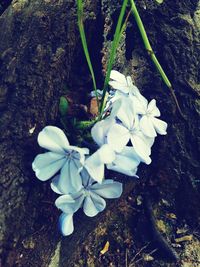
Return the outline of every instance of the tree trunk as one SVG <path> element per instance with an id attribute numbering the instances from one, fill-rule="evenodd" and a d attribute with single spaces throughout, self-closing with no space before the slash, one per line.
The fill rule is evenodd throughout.
<path id="1" fill-rule="evenodd" d="M 159 137 L 153 149 L 152 164 L 148 166 L 140 166 L 139 181 L 118 176 L 126 184 L 124 196 L 110 204 L 105 212 L 92 219 L 86 217 L 81 213 L 77 214 L 74 234 L 61 240 L 60 234 L 56 229 L 57 219 L 60 213 L 52 206 L 56 196 L 49 190 L 49 183 L 42 183 L 36 179 L 30 166 L 36 154 L 40 152 L 36 139 L 39 131 L 46 125 L 59 125 L 58 102 L 61 95 L 68 94 L 74 103 L 87 103 L 88 99 L 86 95 L 92 88 L 90 77 L 82 49 L 77 27 L 76 6 L 73 0 L 17 0 L 12 2 L 0 17 L 0 129 L 1 133 L 0 154 L 1 177 L 0 182 L 1 195 L 0 232 L 0 250 L 3 266 L 52 266 L 109 266 L 110 262 L 98 258 L 106 237 L 113 236 L 120 230 L 114 227 L 132 229 L 133 225 L 129 227 L 127 222 L 130 217 L 130 201 L 127 205 L 127 196 L 131 197 L 133 206 L 136 205 L 136 196 L 149 193 L 156 208 L 162 199 L 170 203 L 171 210 L 177 217 L 180 222 L 185 222 L 191 227 L 196 227 L 200 217 L 199 201 L 200 191 L 198 178 L 199 170 L 198 154 L 199 155 L 198 139 L 200 106 L 199 97 L 200 11 L 200 2 L 196 0 L 185 0 L 179 1 L 165 0 L 164 4 L 158 5 L 153 1 L 136 1 L 149 37 L 156 54 L 173 84 L 181 108 L 186 118 L 185 121 L 174 109 L 175 105 L 169 91 L 161 80 L 145 50 L 133 17 L 123 36 L 118 51 L 115 68 L 133 77 L 136 84 L 148 99 L 155 98 L 162 113 L 162 117 L 169 125 L 167 137 Z M 99 84 L 102 85 L 102 68 L 100 62 L 102 55 L 103 73 L 106 68 L 105 64 L 119 13 L 122 1 L 100 0 L 85 2 L 85 24 L 90 48 Z M 118 266 L 126 266 L 121 258 Z M 112 261 L 119 256 L 114 251 Z M 94 246 L 91 256 L 89 247 Z M 133 189 L 135 195 L 130 195 Z M 143 207 L 138 214 L 142 213 Z"/>

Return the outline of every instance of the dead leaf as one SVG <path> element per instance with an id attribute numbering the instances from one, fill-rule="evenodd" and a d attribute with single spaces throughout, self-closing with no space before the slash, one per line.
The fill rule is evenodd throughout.
<path id="1" fill-rule="evenodd" d="M 100 252 L 103 256 L 109 249 L 110 244 L 109 241 L 107 241 L 104 247 Z"/>
<path id="2" fill-rule="evenodd" d="M 91 99 L 90 103 L 89 112 L 94 116 L 96 116 L 98 113 L 98 107 L 96 98 L 95 97 Z"/>
<path id="3" fill-rule="evenodd" d="M 178 238 L 175 239 L 176 243 L 184 242 L 188 241 L 192 241 L 193 237 L 193 235 L 188 235 Z"/>
<path id="4" fill-rule="evenodd" d="M 173 213 L 168 213 L 166 214 L 167 218 L 172 219 L 177 219 L 176 215 Z"/>

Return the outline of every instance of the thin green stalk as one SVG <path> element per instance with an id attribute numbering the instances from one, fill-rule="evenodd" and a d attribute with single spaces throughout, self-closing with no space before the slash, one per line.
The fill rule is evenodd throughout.
<path id="1" fill-rule="evenodd" d="M 81 40 L 84 52 L 87 62 L 92 78 L 94 90 L 95 90 L 95 94 L 97 102 L 98 108 L 98 112 L 100 109 L 100 105 L 97 90 L 96 82 L 94 72 L 92 65 L 88 48 L 85 34 L 83 22 L 83 5 L 82 0 L 77 0 L 78 14 L 78 24 Z"/>
<path id="2" fill-rule="evenodd" d="M 161 76 L 163 81 L 170 90 L 175 102 L 178 109 L 182 117 L 184 118 L 184 116 L 182 112 L 177 99 L 170 81 L 169 80 L 163 69 L 158 60 L 152 48 L 147 36 L 144 26 L 139 14 L 136 6 L 134 2 L 134 0 L 130 0 L 131 4 L 132 11 L 136 22 L 140 32 L 141 36 L 143 40 L 144 45 L 148 53 L 154 64 Z"/>
<path id="3" fill-rule="evenodd" d="M 110 75 L 115 57 L 117 48 L 121 37 L 122 31 L 121 33 L 122 25 L 122 24 L 124 16 L 128 2 L 128 0 L 124 0 L 121 9 L 117 24 L 114 36 L 114 39 L 113 39 L 111 48 L 108 62 L 107 67 L 106 75 L 103 88 L 103 92 L 100 109 L 100 114 L 102 115 L 105 106 L 105 102 L 104 100 L 107 90 L 108 84 L 110 77 Z"/>

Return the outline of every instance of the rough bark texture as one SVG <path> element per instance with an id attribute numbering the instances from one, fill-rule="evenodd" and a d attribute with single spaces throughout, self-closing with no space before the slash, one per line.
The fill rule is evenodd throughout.
<path id="1" fill-rule="evenodd" d="M 19 0 L 13 2 L 0 17 L 0 106 L 1 110 L 0 123 L 1 138 L 0 147 L 0 161 L 1 171 L 0 188 L 1 192 L 0 235 L 0 243 L 3 266 L 48 266 L 51 261 L 51 267 L 60 266 L 74 266 L 73 261 L 79 266 L 109 266 L 109 262 L 98 263 L 94 257 L 93 262 L 79 261 L 83 254 L 83 240 L 85 246 L 93 245 L 95 255 L 102 245 L 102 228 L 111 232 L 107 235 L 114 236 L 117 231 L 115 225 L 119 225 L 120 229 L 128 227 L 120 214 L 124 213 L 124 200 L 136 182 L 132 180 L 128 185 L 123 199 L 110 205 L 108 211 L 94 219 L 88 219 L 79 214 L 76 219 L 76 234 L 62 240 L 57 247 L 60 237 L 59 233 L 55 230 L 58 212 L 53 206 L 55 196 L 49 189 L 48 183 L 41 183 L 36 180 L 31 169 L 31 163 L 34 157 L 39 151 L 36 141 L 38 132 L 47 124 L 57 124 L 59 96 L 65 93 L 66 86 L 74 102 L 86 102 L 85 93 L 91 85 L 78 34 L 75 3 L 68 0 Z M 163 84 L 143 47 L 140 36 L 133 19 L 125 32 L 119 49 L 115 67 L 127 74 L 131 74 L 136 84 L 149 99 L 156 98 L 164 119 L 169 123 L 168 135 L 158 139 L 153 151 L 153 163 L 147 167 L 141 166 L 140 173 L 141 179 L 134 192 L 140 194 L 139 190 L 147 191 L 156 197 L 152 200 L 158 202 L 162 199 L 167 200 L 178 219 L 194 227 L 199 223 L 199 200 L 200 192 L 198 179 L 199 169 L 198 157 L 199 153 L 199 123 L 200 105 L 199 98 L 200 83 L 199 79 L 200 5 L 198 0 L 185 0 L 179 1 L 165 0 L 164 4 L 159 6 L 153 1 L 137 1 L 140 12 L 155 52 L 173 84 L 181 107 L 187 119 L 183 120 L 174 110 L 174 104 L 168 89 Z M 101 84 L 100 50 L 102 47 L 102 56 L 103 70 L 105 70 L 105 64 L 120 7 L 121 1 L 104 0 L 100 1 L 87 1 L 85 6 L 87 31 L 93 59 L 97 54 L 99 58 L 95 61 L 98 77 Z M 55 257 L 51 260 L 56 248 Z M 119 266 L 126 266 L 121 262 Z"/>
<path id="2" fill-rule="evenodd" d="M 51 1 L 35 0 L 33 1 L 13 1 L 11 5 L 2 15 L 0 19 L 0 53 L 1 57 L 0 82 L 0 96 L 1 116 L 0 120 L 1 140 L 0 151 L 1 181 L 0 185 L 1 191 L 1 212 L 0 219 L 1 229 L 0 240 L 3 266 L 13 266 L 17 253 L 17 246 L 28 237 L 39 230 L 46 224 L 45 236 L 40 241 L 44 249 L 41 253 L 41 261 L 37 259 L 38 266 L 46 266 L 49 258 L 49 254 L 57 241 L 49 242 L 49 235 L 55 240 L 55 233 L 51 227 L 51 217 L 54 217 L 54 229 L 56 229 L 56 220 L 57 216 L 52 205 L 41 202 L 50 199 L 52 202 L 54 197 L 50 192 L 48 185 L 37 182 L 31 169 L 31 163 L 34 157 L 39 151 L 36 139 L 38 133 L 46 124 L 56 124 L 59 96 L 64 93 L 65 86 L 81 93 L 81 83 L 87 83 L 86 73 L 82 73 L 87 65 L 80 65 L 79 60 L 83 58 L 77 26 L 76 9 L 74 1 Z M 86 6 L 86 17 L 88 22 L 94 21 L 94 14 L 98 14 L 97 2 L 88 2 Z M 88 34 L 92 35 L 91 29 L 95 27 L 95 21 L 90 28 Z M 47 260 L 42 258 L 46 254 Z M 79 75 L 85 78 L 80 80 Z"/>

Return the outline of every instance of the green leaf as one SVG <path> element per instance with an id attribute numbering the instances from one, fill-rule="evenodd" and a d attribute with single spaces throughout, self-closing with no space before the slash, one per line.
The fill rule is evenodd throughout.
<path id="1" fill-rule="evenodd" d="M 69 104 L 67 100 L 63 95 L 61 98 L 60 96 L 59 109 L 59 110 L 62 116 L 65 116 L 66 115 L 68 110 Z"/>

